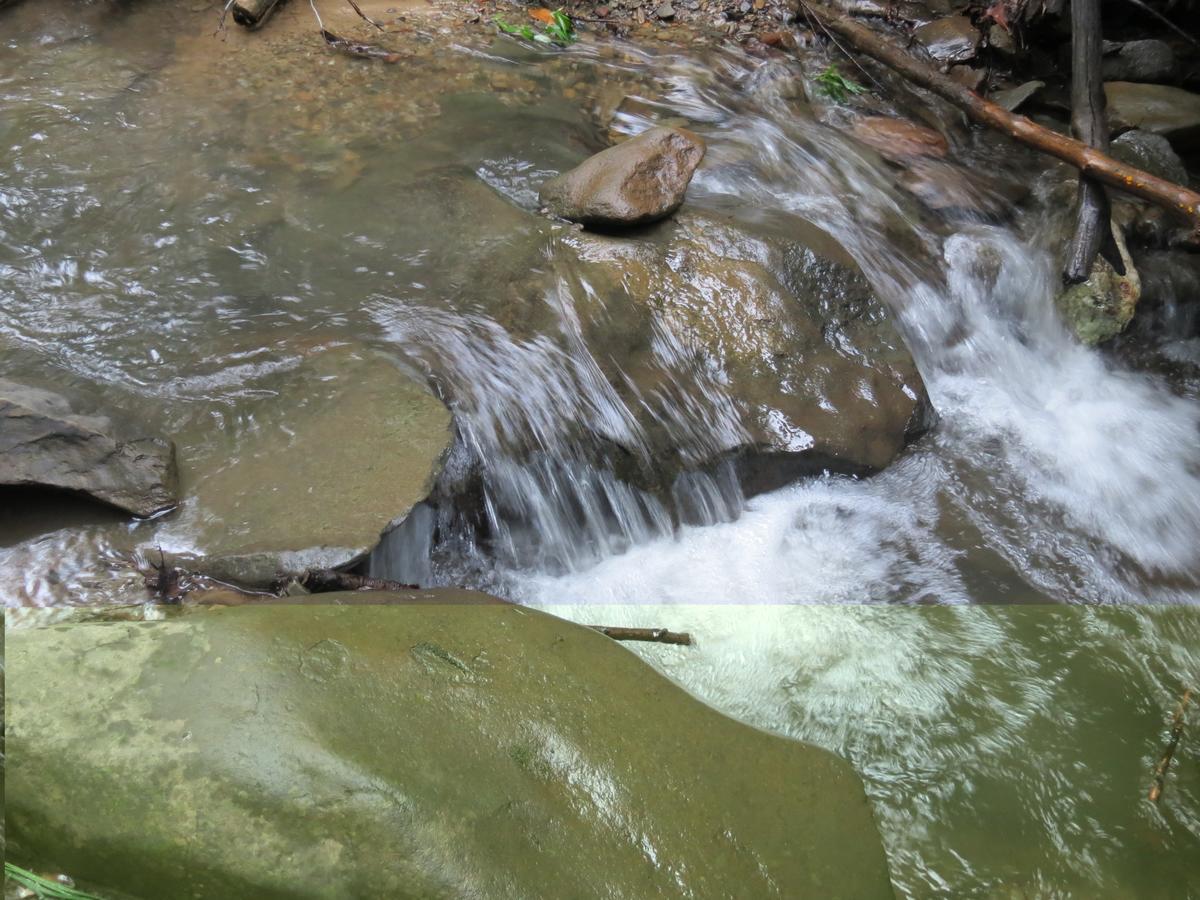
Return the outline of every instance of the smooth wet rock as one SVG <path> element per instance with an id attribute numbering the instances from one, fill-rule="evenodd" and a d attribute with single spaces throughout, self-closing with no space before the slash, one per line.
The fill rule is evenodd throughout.
<path id="1" fill-rule="evenodd" d="M 1124 133 L 1112 141 L 1109 150 L 1111 156 L 1166 180 L 1182 185 L 1187 186 L 1188 178 L 1185 166 L 1166 138 L 1153 132 L 1136 129 Z"/>
<path id="2" fill-rule="evenodd" d="M 586 340 L 628 409 L 638 417 L 656 471 L 668 473 L 736 459 L 748 494 L 770 489 L 796 477 L 828 470 L 862 474 L 883 468 L 933 423 L 934 415 L 920 376 L 889 315 L 842 249 L 820 231 L 792 220 L 785 240 L 774 230 L 687 211 L 651 238 L 635 242 L 583 233 L 568 238 L 578 255 L 581 275 L 597 298 L 580 308 Z M 694 397 L 703 398 L 711 412 L 696 419 Z"/>
<path id="3" fill-rule="evenodd" d="M 73 407 L 72 401 L 55 392 L 0 379 L 0 485 L 38 485 L 82 492 L 138 516 L 150 516 L 176 506 L 178 477 L 174 444 L 165 438 L 146 434 L 101 415 L 80 415 Z"/>
<path id="4" fill-rule="evenodd" d="M 1123 81 L 1105 82 L 1104 88 L 1107 102 L 1106 113 L 1111 131 L 1115 133 L 1135 128 L 1165 136 L 1175 147 L 1200 146 L 1200 95 L 1180 88 L 1156 84 L 1145 84 Z"/>
<path id="5" fill-rule="evenodd" d="M 262 401 L 254 411 L 255 427 L 219 437 L 184 480 L 188 498 L 177 519 L 165 524 L 160 540 L 165 549 L 204 558 L 198 567 L 210 574 L 256 585 L 271 580 L 275 572 L 344 565 L 369 553 L 384 531 L 400 523 L 429 492 L 453 441 L 450 412 L 419 380 L 399 367 L 394 360 L 365 351 L 342 349 L 317 353 L 278 384 L 275 397 Z"/>
<path id="6" fill-rule="evenodd" d="M 1141 282 L 1120 229 L 1114 227 L 1114 235 L 1127 273 L 1120 275 L 1102 256 L 1097 255 L 1091 275 L 1085 282 L 1068 287 L 1057 299 L 1058 308 L 1065 323 L 1083 344 L 1095 345 L 1111 339 L 1124 330 L 1132 318 L 1141 293 Z"/>
<path id="7" fill-rule="evenodd" d="M 914 30 L 913 34 L 917 41 L 921 43 L 932 58 L 942 63 L 961 63 L 972 59 L 976 54 L 981 37 L 979 32 L 966 16 L 950 16 L 921 26 Z"/>
<path id="8" fill-rule="evenodd" d="M 592 227 L 615 228 L 647 224 L 669 216 L 682 205 L 687 187 L 705 152 L 704 141 L 690 131 L 673 127 L 655 127 L 592 156 L 575 168 L 547 182 L 539 193 L 540 202 L 551 214 Z"/>
<path id="9" fill-rule="evenodd" d="M 991 95 L 989 99 L 1011 112 L 1016 110 L 1046 86 L 1044 81 L 1033 80 L 1010 89 L 998 91 Z"/>
<path id="10" fill-rule="evenodd" d="M 1125 42 L 1105 51 L 1101 64 L 1101 74 L 1104 81 L 1151 82 L 1169 81 L 1174 78 L 1177 70 L 1177 60 L 1169 44 L 1160 40 L 1149 39 Z"/>
<path id="11" fill-rule="evenodd" d="M 542 613 L 513 606 L 446 602 L 399 606 L 280 605 L 203 610 L 152 622 L 100 622 L 9 632 L 7 820 L 9 859 L 29 867 L 67 872 L 85 888 L 142 900 L 282 897 L 321 900 L 372 898 L 695 897 L 891 898 L 886 860 L 860 780 L 846 761 L 823 750 L 746 726 L 712 710 L 602 634 Z"/>
<path id="12" fill-rule="evenodd" d="M 865 117 L 856 120 L 852 127 L 854 136 L 870 146 L 887 159 L 898 162 L 920 157 L 943 158 L 948 155 L 949 146 L 944 136 L 932 129 L 901 119 L 889 117 Z"/>

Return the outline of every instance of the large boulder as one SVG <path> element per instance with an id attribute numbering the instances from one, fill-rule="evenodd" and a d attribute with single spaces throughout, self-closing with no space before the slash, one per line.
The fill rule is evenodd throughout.
<path id="1" fill-rule="evenodd" d="M 577 253 L 579 278 L 591 287 L 591 296 L 579 292 L 584 336 L 608 378 L 639 419 L 657 466 L 668 473 L 726 458 L 737 459 L 748 493 L 773 488 L 797 476 L 830 470 L 861 474 L 881 469 L 932 423 L 933 413 L 920 376 L 889 315 L 845 253 L 819 230 L 791 222 L 786 240 L 774 229 L 689 212 L 638 243 L 582 232 L 563 239 Z M 713 410 L 702 422 L 692 420 L 697 408 Z"/>
<path id="2" fill-rule="evenodd" d="M 6 802 L 9 858 L 26 866 L 69 873 L 84 886 L 133 898 L 458 898 L 747 896 L 861 898 L 892 897 L 885 856 L 860 781 L 847 762 L 821 749 L 759 731 L 715 712 L 605 636 L 543 613 L 507 605 L 431 603 L 399 607 L 323 605 L 221 608 L 150 622 L 100 622 L 10 631 Z"/>
<path id="3" fill-rule="evenodd" d="M 592 156 L 575 168 L 546 182 L 539 195 L 540 203 L 552 214 L 588 226 L 602 228 L 628 227 L 650 223 L 670 215 L 682 204 L 687 187 L 705 152 L 705 145 L 698 136 L 682 128 L 659 126 Z"/>
<path id="4" fill-rule="evenodd" d="M 79 491 L 138 516 L 150 516 L 177 505 L 177 474 L 174 445 L 171 441 L 113 421 L 109 416 L 79 414 L 70 400 L 57 393 L 0 379 L 0 485 L 39 485 Z"/>
<path id="5" fill-rule="evenodd" d="M 202 560 L 183 563 L 215 576 L 253 585 L 272 580 L 277 571 L 296 571 L 311 566 L 341 566 L 363 557 L 429 493 L 453 442 L 450 412 L 425 386 L 386 357 L 346 348 L 316 353 L 276 384 L 274 397 L 262 401 L 253 411 L 253 427 L 216 436 L 185 471 L 185 502 L 178 517 L 166 524 L 155 539 L 168 550 L 200 555 Z"/>
<path id="6" fill-rule="evenodd" d="M 1156 84 L 1145 84 L 1123 81 L 1111 81 L 1104 84 L 1107 105 L 1106 113 L 1110 128 L 1116 133 L 1136 128 L 1162 135 L 1178 147 L 1200 145 L 1200 95 L 1180 88 Z"/>

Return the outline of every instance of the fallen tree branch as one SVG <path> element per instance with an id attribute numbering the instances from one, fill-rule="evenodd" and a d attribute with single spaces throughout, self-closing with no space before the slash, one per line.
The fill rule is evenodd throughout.
<path id="1" fill-rule="evenodd" d="M 1184 691 L 1173 717 L 1168 744 L 1159 762 L 1154 771 L 1154 781 L 1149 792 L 1149 799 L 1154 802 L 1158 802 L 1162 794 L 1165 784 L 1165 778 L 1175 752 L 1182 735 L 1186 710 L 1191 697 L 1192 692 L 1190 688 Z"/>
<path id="2" fill-rule="evenodd" d="M 313 593 L 322 593 L 344 591 L 402 591 L 419 590 L 418 585 L 404 583 L 360 575 L 329 569 L 307 569 L 297 580 L 300 585 Z"/>
<path id="3" fill-rule="evenodd" d="M 693 642 L 690 633 L 680 633 L 661 628 L 646 628 L 614 627 L 598 625 L 587 626 L 615 640 L 622 641 L 639 641 L 691 646 Z"/>
<path id="4" fill-rule="evenodd" d="M 806 10 L 830 30 L 835 32 L 856 48 L 964 111 L 972 120 L 1003 132 L 1018 141 L 1066 162 L 1097 181 L 1138 197 L 1171 211 L 1190 222 L 1196 236 L 1200 240 L 1200 194 L 1119 161 L 1079 141 L 1039 125 L 1026 117 L 1012 113 L 989 101 L 915 57 L 892 39 L 877 33 L 815 0 L 800 0 Z"/>

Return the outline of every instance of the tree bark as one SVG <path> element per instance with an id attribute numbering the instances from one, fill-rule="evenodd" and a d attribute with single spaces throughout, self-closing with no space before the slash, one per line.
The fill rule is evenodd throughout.
<path id="1" fill-rule="evenodd" d="M 1026 117 L 1012 113 L 989 101 L 913 56 L 909 51 L 888 37 L 878 34 L 844 15 L 815 0 L 801 0 L 806 10 L 827 29 L 838 34 L 856 48 L 961 109 L 974 121 L 1002 131 L 1018 141 L 1066 162 L 1097 181 L 1138 197 L 1171 211 L 1191 224 L 1196 238 L 1200 240 L 1200 194 L 1119 161 L 1079 141 L 1038 125 Z"/>
<path id="2" fill-rule="evenodd" d="M 1108 144 L 1103 87 L 1100 71 L 1102 50 L 1100 0 L 1071 0 L 1072 37 L 1072 69 L 1071 73 L 1072 127 L 1078 140 L 1097 150 L 1107 152 Z M 1068 249 L 1063 278 L 1066 284 L 1082 283 L 1090 276 L 1095 258 L 1106 238 L 1112 243 L 1110 206 L 1104 186 L 1082 172 L 1079 177 L 1076 227 Z M 1112 262 L 1113 253 L 1105 253 L 1106 258 Z"/>
<path id="3" fill-rule="evenodd" d="M 1179 742 L 1182 736 L 1186 711 L 1192 693 L 1191 689 L 1186 689 L 1183 694 L 1173 717 L 1168 744 L 1164 753 L 1154 771 L 1154 780 L 1148 795 L 1149 799 L 1153 802 L 1158 802 L 1165 786 L 1166 775 Z"/>
<path id="4" fill-rule="evenodd" d="M 637 628 L 590 625 L 589 627 L 615 640 L 624 641 L 642 641 L 691 646 L 692 640 L 690 633 L 678 633 L 660 628 Z"/>
<path id="5" fill-rule="evenodd" d="M 313 593 L 372 590 L 381 591 L 396 591 L 401 592 L 420 589 L 416 585 L 381 579 L 329 569 L 307 569 L 298 580 L 301 585 Z"/>

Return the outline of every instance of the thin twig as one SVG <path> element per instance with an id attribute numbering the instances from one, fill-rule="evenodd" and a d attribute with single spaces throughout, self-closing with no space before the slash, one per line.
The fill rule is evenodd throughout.
<path id="1" fill-rule="evenodd" d="M 605 635 L 614 640 L 625 641 L 641 641 L 690 646 L 693 642 L 690 633 L 683 633 L 673 632 L 663 628 L 638 628 L 589 625 L 588 627 Z"/>
<path id="2" fill-rule="evenodd" d="M 236 0 L 228 0 L 222 10 L 214 36 L 225 32 L 225 22 L 227 15 Z"/>
<path id="3" fill-rule="evenodd" d="M 381 32 L 385 30 L 383 25 L 366 15 L 359 6 L 355 0 L 346 0 L 349 4 L 358 15 Z"/>
<path id="4" fill-rule="evenodd" d="M 849 52 L 815 14 L 804 0 L 799 0 L 805 11 L 805 17 L 811 25 L 814 21 L 817 26 L 831 41 L 854 65 L 861 72 L 882 92 L 884 86 L 853 56 Z"/>
<path id="5" fill-rule="evenodd" d="M 1154 771 L 1154 780 L 1148 795 L 1151 802 L 1157 802 L 1161 796 L 1165 785 L 1165 778 L 1178 744 L 1182 736 L 1186 709 L 1193 691 L 1189 688 L 1184 691 L 1173 717 L 1168 744 L 1159 762 Z"/>
<path id="6" fill-rule="evenodd" d="M 1127 0 L 1129 2 L 1157 19 L 1164 25 L 1194 45 L 1200 47 L 1200 41 L 1194 36 L 1188 33 L 1172 22 L 1162 14 L 1152 8 L 1142 0 Z"/>

